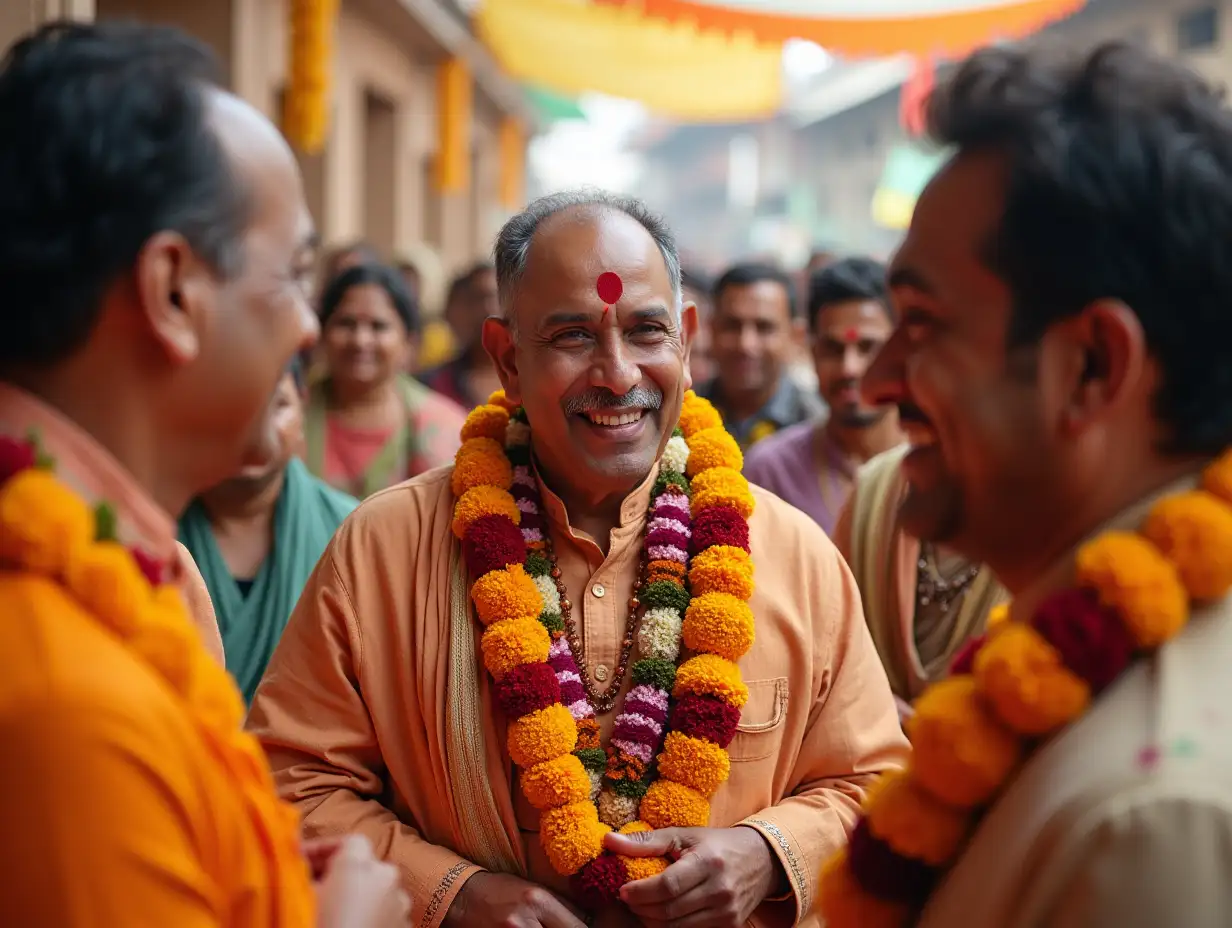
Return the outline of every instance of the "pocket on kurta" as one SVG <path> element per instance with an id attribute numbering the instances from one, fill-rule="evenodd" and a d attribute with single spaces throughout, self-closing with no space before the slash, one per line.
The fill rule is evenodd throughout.
<path id="1" fill-rule="evenodd" d="M 750 696 L 743 710 L 736 734 L 729 748 L 730 759 L 734 762 L 742 762 L 762 760 L 777 754 L 782 742 L 789 698 L 789 686 L 786 676 L 771 679 L 746 681 Z"/>

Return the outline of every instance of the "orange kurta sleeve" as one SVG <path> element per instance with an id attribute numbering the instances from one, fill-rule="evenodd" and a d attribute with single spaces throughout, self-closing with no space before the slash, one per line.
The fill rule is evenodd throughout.
<path id="1" fill-rule="evenodd" d="M 791 885 L 794 898 L 786 903 L 769 902 L 759 909 L 753 922 L 760 926 L 795 924 L 816 898 L 819 863 L 846 843 L 855 824 L 861 800 L 879 774 L 904 766 L 910 749 L 900 727 L 892 693 L 864 621 L 859 592 L 852 575 L 835 549 L 826 543 L 812 560 L 813 576 L 804 580 L 799 608 L 814 631 L 813 678 L 821 682 L 811 698 L 808 725 L 791 774 L 792 790 L 782 801 L 745 819 L 741 824 L 757 829 L 775 852 Z"/>
<path id="2" fill-rule="evenodd" d="M 428 771 L 427 752 L 410 718 L 417 713 L 416 653 L 396 656 L 398 680 L 365 667 L 366 660 L 378 663 L 385 645 L 363 639 L 355 599 L 362 595 L 365 615 L 372 624 L 405 625 L 415 583 L 405 559 L 397 576 L 388 576 L 370 552 L 382 548 L 387 554 L 397 543 L 355 542 L 356 524 L 384 500 L 395 499 L 405 490 L 396 487 L 372 498 L 351 517 L 331 543 L 304 590 L 255 697 L 247 722 L 267 751 L 280 796 L 300 809 L 307 838 L 359 833 L 369 837 L 379 857 L 398 866 L 413 903 L 412 923 L 423 928 L 438 926 L 463 883 L 480 868 L 449 849 L 424 840 L 418 830 L 381 802 L 390 802 L 385 756 L 396 748 L 381 743 L 395 741 L 419 755 L 418 773 Z M 398 717 L 397 729 L 377 731 L 369 699 L 393 709 L 382 718 Z M 398 520 L 398 534 L 414 535 L 415 529 Z M 431 651 L 433 642 L 419 641 L 416 647 Z"/>
<path id="3" fill-rule="evenodd" d="M 0 826 L 5 836 L 0 853 L 0 921 L 7 925 L 65 928 L 216 928 L 223 925 L 224 898 L 202 865 L 192 771 L 182 768 L 179 750 L 182 732 L 169 720 L 130 705 L 82 704 L 55 696 L 54 691 L 36 704 L 4 715 L 0 730 L 6 761 L 0 780 Z"/>
<path id="4" fill-rule="evenodd" d="M 176 542 L 176 549 L 180 564 L 181 588 L 191 619 L 201 636 L 206 649 L 220 665 L 225 666 L 224 648 L 216 616 L 205 581 L 187 548 L 182 543 Z"/>

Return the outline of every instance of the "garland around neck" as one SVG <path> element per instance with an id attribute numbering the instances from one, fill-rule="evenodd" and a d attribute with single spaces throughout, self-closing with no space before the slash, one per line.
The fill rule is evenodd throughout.
<path id="1" fill-rule="evenodd" d="M 1075 586 L 1046 598 L 1028 622 L 1009 621 L 1006 605 L 991 613 L 986 634 L 972 641 L 955 659 L 950 677 L 924 691 L 907 726 L 914 752 L 907 770 L 885 776 L 869 794 L 848 847 L 833 856 L 822 870 L 820 908 L 828 928 L 899 928 L 914 923 L 938 883 L 960 857 L 981 813 L 997 799 L 1041 742 L 1084 715 L 1093 701 L 1139 657 L 1152 654 L 1186 627 L 1192 605 L 1218 601 L 1232 589 L 1232 451 L 1205 468 L 1198 489 L 1169 495 L 1155 503 L 1136 532 L 1106 531 L 1078 549 L 1075 564 Z"/>
<path id="2" fill-rule="evenodd" d="M 217 761 L 224 788 L 237 792 L 269 859 L 275 925 L 290 928 L 314 924 L 316 903 L 308 867 L 300 851 L 299 813 L 278 799 L 264 753 L 254 737 L 241 729 L 245 708 L 233 681 L 206 651 L 190 620 L 178 587 L 161 582 L 167 566 L 140 549 L 125 547 L 117 541 L 117 513 L 106 501 L 92 508 L 55 475 L 55 461 L 39 450 L 37 441 L 0 436 L 0 571 L 20 573 L 29 598 L 40 612 L 52 615 L 70 608 L 81 608 L 163 681 L 200 735 L 205 750 Z"/>
<path id="3" fill-rule="evenodd" d="M 564 635 L 557 570 L 550 561 L 547 525 L 539 508 L 536 481 L 530 469 L 530 430 L 524 414 L 499 392 L 468 415 L 452 479 L 456 499 L 453 523 L 473 585 L 470 593 L 485 631 L 481 643 L 484 662 L 495 683 L 495 699 L 509 720 L 507 745 L 527 799 L 541 814 L 540 841 L 555 871 L 571 878 L 578 899 L 594 910 L 615 903 L 624 883 L 661 873 L 668 861 L 621 857 L 603 849 L 606 833 L 708 825 L 711 798 L 730 774 L 727 751 L 749 693 L 736 664 L 753 644 L 754 626 L 748 600 L 754 590 L 748 524 L 753 505 L 739 448 L 712 405 L 689 391 L 683 403 L 678 432 L 668 442 L 655 483 L 646 530 L 646 571 L 633 608 L 645 607 L 637 640 L 640 659 L 632 666 L 633 686 L 614 724 L 612 744 L 601 749 L 598 721 L 581 685 L 577 659 Z M 694 655 L 677 666 L 683 646 Z"/>

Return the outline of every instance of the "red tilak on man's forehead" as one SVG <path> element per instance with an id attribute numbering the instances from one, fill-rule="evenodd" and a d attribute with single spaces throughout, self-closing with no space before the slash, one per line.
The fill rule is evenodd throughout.
<path id="1" fill-rule="evenodd" d="M 860 336 L 858 330 L 854 328 L 847 328 L 843 334 L 843 340 L 848 343 L 854 343 L 859 341 Z"/>

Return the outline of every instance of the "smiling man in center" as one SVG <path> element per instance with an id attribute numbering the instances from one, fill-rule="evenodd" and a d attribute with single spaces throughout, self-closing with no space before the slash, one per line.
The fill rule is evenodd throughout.
<path id="1" fill-rule="evenodd" d="M 469 417 L 457 463 L 373 496 L 344 524 L 310 581 L 253 705 L 250 723 L 267 748 L 281 794 L 301 807 L 308 835 L 364 832 L 385 858 L 399 865 L 416 901 L 415 924 L 560 926 L 674 923 L 686 925 L 820 924 L 811 913 L 820 861 L 845 843 L 864 792 L 878 774 L 902 765 L 907 751 L 885 675 L 868 638 L 853 577 L 813 521 L 740 477 L 741 456 L 711 406 L 689 394 L 688 345 L 696 326 L 695 307 L 682 301 L 678 252 L 668 229 L 636 200 L 586 191 L 542 198 L 505 224 L 495 250 L 502 316 L 486 321 L 483 340 L 506 389 Z M 616 302 L 605 302 L 596 282 L 609 273 L 623 284 Z"/>

